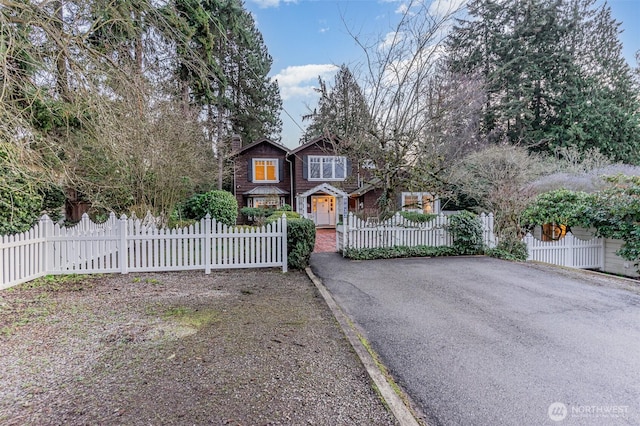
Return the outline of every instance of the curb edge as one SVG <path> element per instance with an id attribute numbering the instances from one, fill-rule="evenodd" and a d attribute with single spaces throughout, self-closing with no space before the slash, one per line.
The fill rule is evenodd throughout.
<path id="1" fill-rule="evenodd" d="M 355 330 L 350 324 L 347 316 L 336 303 L 332 296 L 322 282 L 313 272 L 310 267 L 306 267 L 305 271 L 324 299 L 348 340 L 371 378 L 394 416 L 401 426 L 421 426 L 406 406 L 402 400 L 393 389 L 377 366 L 373 358 L 361 342 Z"/>

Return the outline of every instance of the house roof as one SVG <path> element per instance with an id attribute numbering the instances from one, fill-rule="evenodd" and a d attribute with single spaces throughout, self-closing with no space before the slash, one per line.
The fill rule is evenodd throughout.
<path id="1" fill-rule="evenodd" d="M 271 145 L 281 150 L 286 153 L 290 150 L 286 146 L 282 145 L 267 138 L 263 138 L 242 147 L 239 150 L 232 153 L 231 156 L 236 156 L 261 144 L 266 143 Z"/>
<path id="2" fill-rule="evenodd" d="M 289 194 L 289 192 L 280 188 L 273 186 L 259 186 L 243 193 L 243 195 L 251 195 L 255 196 L 268 195 L 284 195 Z"/>
<path id="3" fill-rule="evenodd" d="M 348 197 L 347 193 L 327 183 L 323 183 L 301 194 L 297 195 L 299 197 L 307 197 L 317 192 L 322 192 L 326 193 L 330 195 L 341 197 Z"/>
<path id="4" fill-rule="evenodd" d="M 329 137 L 322 135 L 324 136 L 319 136 L 304 144 L 290 151 L 289 150 L 289 155 L 294 155 L 301 151 L 305 150 L 309 147 L 317 144 L 324 141 L 332 143 L 336 143 L 340 141 L 338 137 L 333 135 Z"/>
<path id="5" fill-rule="evenodd" d="M 363 195 L 372 190 L 380 188 L 381 180 L 378 178 L 373 178 L 373 179 L 365 183 L 360 187 L 353 192 L 349 193 L 349 197 L 359 197 Z"/>

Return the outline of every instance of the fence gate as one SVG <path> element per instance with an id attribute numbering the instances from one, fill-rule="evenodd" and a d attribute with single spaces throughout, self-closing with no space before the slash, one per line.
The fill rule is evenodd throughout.
<path id="1" fill-rule="evenodd" d="M 541 241 L 532 236 L 530 233 L 525 236 L 523 240 L 527 245 L 529 255 L 528 260 L 536 261 L 574 268 L 587 269 L 604 269 L 604 243 L 602 238 L 593 238 L 589 240 L 582 240 L 576 237 L 569 231 L 564 237 L 559 240 L 553 241 Z"/>

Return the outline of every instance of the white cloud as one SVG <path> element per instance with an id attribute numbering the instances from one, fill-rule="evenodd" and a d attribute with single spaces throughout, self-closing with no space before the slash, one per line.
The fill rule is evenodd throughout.
<path id="1" fill-rule="evenodd" d="M 326 78 L 332 76 L 340 68 L 331 64 L 310 64 L 298 66 L 290 66 L 282 70 L 272 78 L 278 81 L 282 99 L 287 100 L 293 98 L 308 98 L 315 95 L 314 88 L 317 84 L 318 77 Z"/>
<path id="2" fill-rule="evenodd" d="M 258 5 L 258 7 L 263 8 L 277 7 L 282 3 L 296 3 L 299 1 L 297 0 L 250 0 L 254 3 Z"/>
<path id="3" fill-rule="evenodd" d="M 395 11 L 396 14 L 400 14 L 403 15 L 407 13 L 409 9 L 408 5 L 405 3 L 401 3 L 397 8 Z"/>
<path id="4" fill-rule="evenodd" d="M 320 27 L 318 31 L 322 34 L 329 32 L 330 28 L 326 19 L 321 19 L 317 21 Z"/>
<path id="5" fill-rule="evenodd" d="M 453 13 L 457 11 L 466 4 L 469 0 L 433 0 L 429 8 L 429 12 L 431 16 L 440 17 L 444 17 Z"/>
<path id="6" fill-rule="evenodd" d="M 403 32 L 390 32 L 385 35 L 383 40 L 379 43 L 378 48 L 380 50 L 384 50 L 389 49 L 395 46 L 403 40 L 405 36 Z"/>

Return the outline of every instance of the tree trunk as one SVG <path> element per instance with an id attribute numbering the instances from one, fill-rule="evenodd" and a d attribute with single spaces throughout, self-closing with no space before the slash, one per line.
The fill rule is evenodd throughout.
<path id="1" fill-rule="evenodd" d="M 223 186 L 224 169 L 223 134 L 223 123 L 222 114 L 219 108 L 217 119 L 217 147 L 218 171 L 218 189 L 221 190 Z"/>
<path id="2" fill-rule="evenodd" d="M 59 94 L 63 100 L 68 102 L 70 101 L 69 80 L 67 66 L 67 56 L 63 46 L 65 44 L 61 42 L 56 55 L 56 71 L 57 69 L 56 81 L 57 89 Z M 53 2 L 55 17 L 55 25 L 59 32 L 59 37 L 64 37 L 64 6 L 62 2 L 58 0 Z"/>

